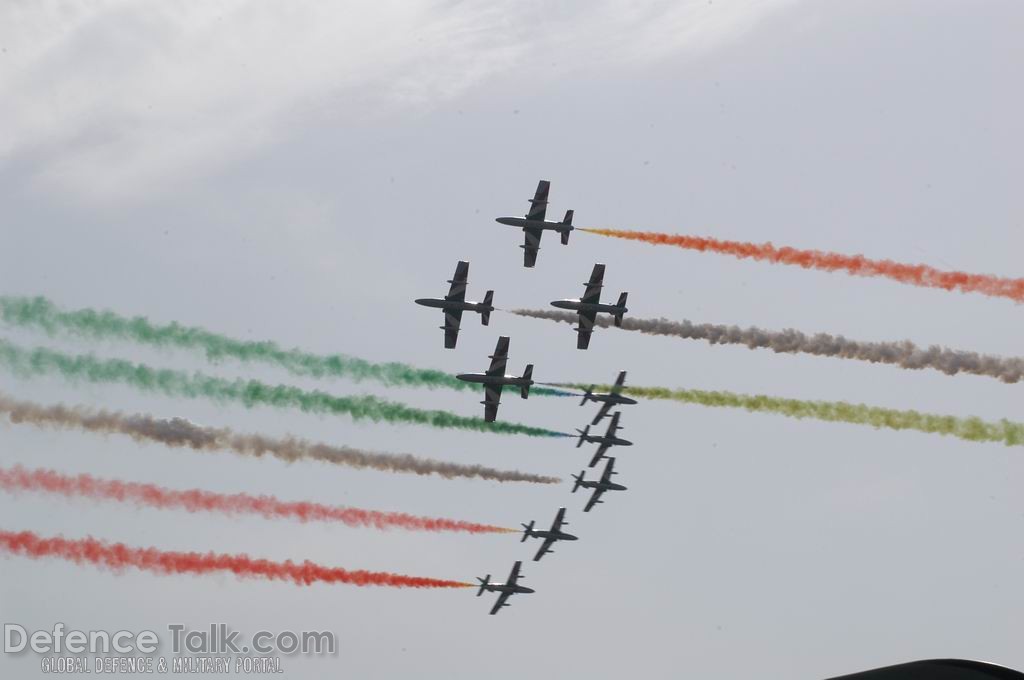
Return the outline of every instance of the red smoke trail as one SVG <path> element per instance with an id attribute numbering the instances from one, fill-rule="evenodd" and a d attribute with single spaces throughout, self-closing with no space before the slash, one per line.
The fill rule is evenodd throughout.
<path id="1" fill-rule="evenodd" d="M 912 265 L 883 260 L 872 260 L 860 255 L 849 255 L 811 250 L 801 250 L 788 247 L 777 248 L 770 243 L 761 244 L 649 232 L 583 228 L 582 231 L 601 235 L 662 245 L 670 245 L 703 252 L 707 251 L 734 256 L 828 271 L 841 270 L 853 275 L 885 277 L 906 284 L 967 292 L 976 292 L 991 296 L 1005 297 L 1018 302 L 1024 301 L 1024 279 L 1014 279 L 955 271 L 941 271 L 926 265 Z"/>
<path id="2" fill-rule="evenodd" d="M 257 514 L 272 518 L 340 522 L 350 526 L 371 527 L 380 529 L 397 528 L 428 531 L 457 531 L 473 533 L 506 533 L 518 530 L 451 519 L 421 517 L 400 513 L 374 511 L 304 502 L 285 502 L 270 496 L 254 496 L 246 494 L 221 494 L 197 489 L 175 490 L 149 484 L 97 478 L 88 475 L 66 476 L 52 470 L 27 470 L 18 465 L 13 468 L 0 468 L 0 489 L 11 491 L 39 491 L 58 494 L 68 497 L 81 497 L 128 502 L 164 509 L 179 508 L 192 512 L 203 511 L 228 513 Z"/>
<path id="3" fill-rule="evenodd" d="M 472 587 L 470 583 L 362 570 L 354 571 L 320 565 L 307 561 L 301 563 L 279 562 L 253 558 L 243 554 L 231 555 L 227 554 L 161 551 L 155 548 L 137 548 L 118 543 L 107 543 L 91 537 L 83 539 L 67 539 L 61 536 L 46 538 L 29 531 L 13 532 L 0 530 L 0 550 L 33 558 L 56 557 L 79 564 L 86 562 L 116 570 L 120 570 L 130 567 L 162 574 L 201 574 L 229 571 L 241 577 L 291 581 L 298 585 L 308 585 L 319 582 L 352 584 L 362 586 L 373 585 L 398 587 L 435 588 Z"/>

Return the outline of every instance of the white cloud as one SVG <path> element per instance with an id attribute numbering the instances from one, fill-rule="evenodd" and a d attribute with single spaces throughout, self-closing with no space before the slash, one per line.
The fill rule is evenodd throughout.
<path id="1" fill-rule="evenodd" d="M 377 106 L 424 107 L 448 100 L 495 74 L 545 65 L 556 55 L 562 71 L 664 58 L 680 50 L 703 50 L 743 33 L 768 11 L 793 0 L 634 2 L 543 3 L 520 0 L 488 3 L 393 0 L 337 3 L 297 0 L 282 3 L 253 0 L 153 1 L 106 0 L 87 3 L 30 0 L 4 3 L 0 15 L 0 163 L 27 157 L 38 178 L 87 196 L 120 198 L 165 187 L 177 177 L 198 175 L 285 135 L 294 116 L 325 98 L 344 108 L 344 93 L 360 88 Z M 362 115 L 361 111 L 342 111 L 342 115 Z"/>

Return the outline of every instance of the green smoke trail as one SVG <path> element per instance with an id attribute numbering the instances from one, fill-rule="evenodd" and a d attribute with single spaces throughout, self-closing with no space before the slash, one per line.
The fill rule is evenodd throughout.
<path id="1" fill-rule="evenodd" d="M 8 325 L 40 329 L 51 335 L 61 332 L 97 339 L 124 340 L 166 348 L 201 349 L 211 361 L 229 358 L 250 362 L 260 362 L 276 365 L 294 374 L 319 378 L 336 377 L 358 381 L 369 380 L 392 386 L 419 386 L 432 388 L 473 389 L 478 387 L 437 370 L 419 368 L 399 362 L 375 363 L 342 354 L 320 355 L 296 349 L 283 349 L 274 342 L 238 340 L 200 328 L 183 326 L 176 323 L 158 325 L 141 316 L 128 318 L 107 310 L 84 309 L 64 312 L 44 297 L 26 297 L 0 296 L 0 319 Z M 531 393 L 547 396 L 574 396 L 560 390 L 538 387 Z"/>
<path id="2" fill-rule="evenodd" d="M 1001 442 L 1008 446 L 1024 444 L 1024 424 L 1008 421 L 988 422 L 976 417 L 958 417 L 921 413 L 911 410 L 898 410 L 844 402 L 809 401 L 774 397 L 763 395 L 749 395 L 720 391 L 673 389 L 657 387 L 625 387 L 622 392 L 639 397 L 677 401 L 712 407 L 740 408 L 755 412 L 774 413 L 800 419 L 807 418 L 830 422 L 840 422 L 899 430 L 910 430 L 956 437 L 966 440 L 980 442 Z M 611 386 L 598 386 L 597 390 L 608 391 Z M 584 389 L 590 386 L 562 385 Z"/>
<path id="3" fill-rule="evenodd" d="M 485 421 L 436 410 L 423 410 L 369 396 L 336 396 L 320 391 L 308 391 L 285 385 L 272 385 L 253 380 L 228 380 L 196 373 L 190 375 L 182 371 L 155 368 L 118 359 L 105 360 L 89 355 L 69 355 L 43 348 L 27 350 L 0 338 L 0 365 L 21 376 L 59 375 L 68 380 L 80 380 L 92 383 L 121 383 L 143 391 L 162 393 L 169 396 L 196 398 L 200 397 L 243 404 L 247 409 L 260 404 L 280 408 L 296 408 L 305 412 L 349 415 L 352 419 L 424 424 L 442 428 L 453 428 L 535 436 L 566 436 L 562 433 L 518 424 Z"/>

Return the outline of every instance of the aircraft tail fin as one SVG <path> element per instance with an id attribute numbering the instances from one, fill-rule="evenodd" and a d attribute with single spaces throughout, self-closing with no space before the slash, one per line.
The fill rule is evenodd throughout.
<path id="1" fill-rule="evenodd" d="M 582 472 L 578 475 L 573 474 L 572 476 L 575 480 L 574 485 L 572 491 L 573 494 L 580 488 L 581 484 L 584 480 L 585 475 L 585 471 L 580 471 Z"/>
<path id="2" fill-rule="evenodd" d="M 621 310 L 614 318 L 614 325 L 617 327 L 621 327 L 624 313 L 627 311 L 626 305 L 628 292 L 622 292 L 618 299 L 617 305 Z"/>
<path id="3" fill-rule="evenodd" d="M 584 442 L 586 437 L 589 433 L 590 425 L 586 425 L 584 430 L 576 430 L 580 434 L 576 448 L 580 448 Z"/>
<path id="4" fill-rule="evenodd" d="M 525 381 L 531 381 L 521 386 L 521 398 L 526 399 L 528 398 L 530 386 L 530 382 L 532 382 L 533 364 L 528 364 L 525 369 L 522 377 Z"/>
<path id="5" fill-rule="evenodd" d="M 592 391 L 595 386 L 591 385 L 586 391 L 580 403 L 580 407 L 586 404 L 588 400 L 592 397 Z"/>
<path id="6" fill-rule="evenodd" d="M 568 245 L 571 229 L 568 229 L 560 230 L 560 237 L 562 245 Z M 561 224 L 571 227 L 573 218 L 574 210 L 567 210 L 565 217 Z"/>
<path id="7" fill-rule="evenodd" d="M 488 290 L 485 295 L 483 302 L 483 305 L 489 307 L 493 306 L 493 290 Z M 489 324 L 490 310 L 481 311 L 481 321 L 482 325 L 486 326 Z"/>
<path id="8" fill-rule="evenodd" d="M 525 542 L 527 538 L 531 536 L 535 524 L 535 520 L 531 520 L 529 524 L 521 524 L 524 528 L 522 537 L 521 542 Z"/>
<path id="9" fill-rule="evenodd" d="M 485 578 L 481 579 L 482 578 L 477 577 L 477 579 L 480 583 L 478 590 L 477 597 L 481 596 L 485 592 L 486 588 L 489 584 L 490 574 L 487 574 Z"/>

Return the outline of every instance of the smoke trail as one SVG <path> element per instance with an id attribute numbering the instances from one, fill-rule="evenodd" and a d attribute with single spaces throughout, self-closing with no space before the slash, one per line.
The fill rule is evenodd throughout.
<path id="1" fill-rule="evenodd" d="M 1014 279 L 955 271 L 942 271 L 926 265 L 914 265 L 884 260 L 872 260 L 860 255 L 845 255 L 837 253 L 774 246 L 770 243 L 759 244 L 683 235 L 606 229 L 584 229 L 579 230 L 606 236 L 644 242 L 657 245 L 672 245 L 686 249 L 711 252 L 764 261 L 832 272 L 842 270 L 852 275 L 882 277 L 912 285 L 965 292 L 975 292 L 990 296 L 1005 297 L 1018 302 L 1024 301 L 1024 279 Z"/>
<path id="2" fill-rule="evenodd" d="M 69 380 L 82 380 L 89 383 L 122 383 L 143 391 L 155 392 L 170 396 L 194 398 L 202 397 L 218 401 L 229 401 L 241 404 L 248 408 L 259 405 L 281 408 L 296 408 L 305 412 L 337 415 L 346 414 L 356 420 L 367 419 L 375 421 L 414 423 L 443 428 L 451 428 L 545 437 L 561 437 L 565 434 L 513 423 L 491 422 L 437 410 L 423 410 L 369 396 L 336 396 L 320 391 L 307 391 L 284 385 L 271 385 L 257 381 L 229 380 L 196 373 L 189 375 L 182 371 L 154 368 L 117 359 L 105 360 L 89 355 L 69 355 L 43 348 L 26 350 L 0 338 L 0 364 L 17 374 L 25 377 L 57 374 Z"/>
<path id="3" fill-rule="evenodd" d="M 809 401 L 774 397 L 763 395 L 747 395 L 721 391 L 686 390 L 657 387 L 625 387 L 622 393 L 653 399 L 665 399 L 713 407 L 741 408 L 753 412 L 774 413 L 800 419 L 807 418 L 830 422 L 840 422 L 899 430 L 910 430 L 956 437 L 974 442 L 1001 442 L 1007 445 L 1024 445 L 1024 424 L 1009 421 L 987 422 L 975 417 L 964 418 L 890 409 L 842 402 Z M 600 386 L 596 389 L 608 390 L 610 386 Z"/>
<path id="4" fill-rule="evenodd" d="M 478 534 L 517 532 L 513 529 L 458 520 L 414 516 L 404 513 L 375 511 L 305 502 L 285 502 L 271 496 L 255 496 L 243 493 L 223 494 L 198 489 L 176 490 L 150 484 L 98 478 L 85 474 L 67 476 L 53 470 L 40 469 L 30 470 L 17 466 L 11 468 L 0 468 L 0 488 L 9 492 L 30 491 L 57 494 L 68 498 L 82 497 L 94 500 L 109 500 L 164 509 L 182 509 L 192 512 L 218 512 L 228 514 L 257 514 L 269 519 L 294 519 L 302 522 L 313 521 L 338 522 L 350 526 L 383 529 L 397 528 L 422 531 L 448 531 Z"/>
<path id="5" fill-rule="evenodd" d="M 968 373 L 996 378 L 1006 383 L 1016 383 L 1024 378 L 1024 358 L 1007 358 L 949 349 L 934 345 L 924 349 L 908 341 L 898 342 L 862 342 L 822 333 L 808 335 L 796 330 L 770 331 L 754 327 L 744 328 L 733 326 L 693 323 L 687 320 L 675 322 L 664 319 L 623 318 L 622 328 L 647 334 L 669 336 L 706 341 L 711 344 L 730 344 L 743 345 L 749 348 L 768 348 L 777 353 L 801 353 L 895 365 L 905 369 L 934 369 L 949 375 Z M 510 312 L 516 315 L 571 323 L 577 323 L 578 316 L 570 312 L 520 309 Z M 605 328 L 612 326 L 611 318 L 597 317 L 595 325 Z"/>
<path id="6" fill-rule="evenodd" d="M 291 561 L 279 562 L 255 558 L 242 554 L 228 554 L 164 551 L 154 548 L 129 547 L 121 543 L 109 543 L 90 537 L 82 539 L 69 539 L 62 537 L 42 537 L 30 531 L 15 532 L 0 530 L 0 550 L 35 559 L 54 557 L 79 564 L 90 563 L 116 571 L 131 568 L 163 574 L 204 574 L 229 571 L 240 577 L 288 581 L 298 585 L 310 585 L 314 583 L 343 583 L 362 586 L 375 585 L 380 586 L 426 588 L 452 588 L 469 587 L 473 584 L 456 581 L 361 570 L 352 571 L 337 567 L 328 567 L 308 561 L 297 563 Z"/>
<path id="7" fill-rule="evenodd" d="M 260 362 L 275 365 L 297 375 L 317 377 L 337 377 L 358 381 L 369 380 L 392 386 L 416 386 L 465 390 L 477 387 L 438 370 L 424 369 L 397 362 L 375 363 L 342 354 L 320 355 L 296 349 L 284 349 L 275 343 L 239 340 L 200 328 L 182 326 L 176 323 L 158 325 L 141 316 L 128 318 L 107 310 L 84 309 L 64 312 L 44 297 L 0 296 L 0 320 L 9 325 L 42 329 L 51 336 L 59 331 L 95 339 L 124 340 L 166 348 L 201 349 L 211 361 L 229 358 L 250 362 Z M 557 390 L 540 387 L 533 390 L 535 394 L 546 396 L 574 396 Z"/>
<path id="8" fill-rule="evenodd" d="M 41 427 L 45 426 L 80 429 L 106 434 L 117 433 L 127 435 L 140 442 L 154 441 L 173 447 L 186 447 L 201 451 L 224 449 L 246 456 L 257 457 L 268 455 L 289 463 L 301 460 L 313 460 L 337 465 L 382 471 L 423 475 L 435 474 L 445 478 L 479 478 L 502 482 L 526 482 L 552 484 L 560 482 L 559 478 L 515 471 L 502 470 L 476 465 L 468 465 L 416 457 L 412 455 L 375 452 L 311 442 L 296 438 L 276 439 L 253 434 L 240 434 L 225 428 L 201 427 L 181 418 L 159 419 L 146 415 L 131 415 L 107 411 L 96 411 L 59 405 L 45 406 L 10 399 L 0 393 L 0 413 L 16 424 L 26 423 Z"/>

